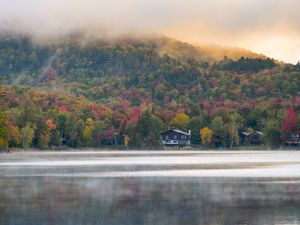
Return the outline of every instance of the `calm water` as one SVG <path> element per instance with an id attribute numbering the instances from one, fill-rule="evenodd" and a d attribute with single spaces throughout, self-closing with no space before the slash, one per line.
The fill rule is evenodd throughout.
<path id="1" fill-rule="evenodd" d="M 16 153 L 0 155 L 0 225 L 50 225 L 54 224 L 69 225 L 172 225 L 215 225 L 219 224 L 234 225 L 289 225 L 300 224 L 300 152 L 173 152 L 154 152 L 78 152 Z"/>

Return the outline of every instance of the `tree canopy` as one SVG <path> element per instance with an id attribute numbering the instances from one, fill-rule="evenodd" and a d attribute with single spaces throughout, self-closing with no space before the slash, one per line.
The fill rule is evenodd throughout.
<path id="1" fill-rule="evenodd" d="M 299 127 L 295 121 L 300 111 L 300 76 L 299 65 L 282 64 L 263 56 L 243 57 L 236 59 L 225 58 L 219 61 L 204 57 L 201 49 L 175 41 L 169 44 L 167 39 L 160 40 L 124 39 L 109 42 L 102 40 L 95 40 L 87 43 L 74 39 L 63 40 L 51 43 L 35 43 L 29 37 L 0 37 L 0 73 L 3 77 L 2 100 L 1 114 L 0 118 L 2 145 L 25 147 L 37 147 L 43 149 L 53 146 L 87 147 L 112 146 L 126 143 L 129 147 L 138 146 L 144 147 L 154 145 L 160 147 L 159 134 L 163 130 L 174 128 L 192 131 L 192 144 L 201 144 L 200 130 L 206 127 L 212 131 L 211 141 L 215 145 L 231 147 L 239 143 L 239 134 L 248 129 L 279 133 L 281 143 L 290 130 L 298 131 Z M 162 42 L 169 47 L 162 50 Z"/>

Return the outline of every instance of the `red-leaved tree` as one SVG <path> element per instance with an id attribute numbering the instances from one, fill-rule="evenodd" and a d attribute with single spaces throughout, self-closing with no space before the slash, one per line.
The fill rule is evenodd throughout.
<path id="1" fill-rule="evenodd" d="M 283 123 L 283 132 L 286 134 L 293 132 L 297 130 L 297 126 L 298 118 L 296 113 L 294 109 L 293 108 L 289 108 L 286 112 L 286 114 Z"/>

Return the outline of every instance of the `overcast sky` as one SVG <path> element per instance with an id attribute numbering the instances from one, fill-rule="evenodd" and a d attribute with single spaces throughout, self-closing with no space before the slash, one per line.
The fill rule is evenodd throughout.
<path id="1" fill-rule="evenodd" d="M 12 30 L 18 32 L 31 32 L 37 36 L 62 35 L 79 29 L 89 33 L 100 35 L 117 35 L 137 32 L 144 33 L 158 33 L 163 34 L 196 44 L 211 43 L 242 47 L 286 61 L 296 63 L 300 58 L 300 0 L 0 0 L 0 27 L 2 31 Z"/>

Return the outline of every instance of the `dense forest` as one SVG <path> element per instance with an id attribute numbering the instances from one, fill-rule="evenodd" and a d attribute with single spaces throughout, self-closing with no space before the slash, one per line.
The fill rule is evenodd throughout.
<path id="1" fill-rule="evenodd" d="M 25 36 L 2 35 L 0 39 L 0 74 L 2 78 L 0 122 L 0 146 L 47 149 L 51 147 L 94 147 L 121 146 L 129 148 L 161 148 L 160 132 L 172 128 L 192 131 L 192 143 L 196 145 L 204 144 L 210 147 L 232 147 L 239 144 L 239 136 L 241 132 L 255 130 L 263 132 L 266 145 L 271 148 L 282 146 L 291 132 L 298 132 L 300 126 L 297 115 L 300 111 L 300 64 L 293 65 L 280 62 L 248 51 L 219 49 L 218 57 L 204 49 L 164 37 L 146 38 L 121 38 L 110 41 L 102 40 L 87 40 L 76 37 L 71 37 L 46 43 L 37 41 Z"/>

